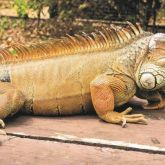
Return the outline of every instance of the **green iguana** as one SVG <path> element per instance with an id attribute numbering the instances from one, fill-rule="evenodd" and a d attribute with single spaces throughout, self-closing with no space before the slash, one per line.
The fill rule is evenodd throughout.
<path id="1" fill-rule="evenodd" d="M 29 46 L 25 46 L 20 44 L 16 44 L 0 50 L 0 122 L 1 127 L 5 127 L 3 119 L 14 114 L 19 111 L 29 114 L 40 115 L 51 115 L 58 116 L 62 115 L 83 114 L 90 112 L 94 109 L 99 117 L 103 120 L 110 123 L 123 123 L 123 127 L 127 122 L 138 123 L 146 123 L 145 117 L 141 114 L 128 114 L 133 109 L 129 108 L 120 113 L 113 110 L 115 108 L 130 101 L 135 96 L 139 96 L 149 100 L 148 104 L 144 105 L 143 108 L 157 109 L 165 106 L 165 100 L 164 96 L 165 90 L 165 34 L 160 33 L 154 34 L 148 32 L 144 32 L 138 24 L 134 25 L 129 22 L 127 27 L 121 27 L 112 25 L 108 28 L 102 28 L 102 30 L 94 32 L 90 34 L 83 33 L 80 35 L 77 34 L 73 36 L 68 35 L 58 40 L 52 40 L 45 43 L 36 44 Z M 153 100 L 154 104 L 150 104 Z"/>

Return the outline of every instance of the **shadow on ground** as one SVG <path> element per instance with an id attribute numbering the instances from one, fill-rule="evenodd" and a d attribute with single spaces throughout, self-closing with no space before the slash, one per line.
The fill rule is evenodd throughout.
<path id="1" fill-rule="evenodd" d="M 131 114 L 144 114 L 147 119 L 158 120 L 163 120 L 161 119 L 165 120 L 165 109 L 151 110 L 145 110 L 139 107 L 133 107 L 133 110 Z M 94 121 L 97 117 L 96 113 L 94 112 L 93 114 L 85 115 L 81 115 L 65 116 L 59 116 L 61 117 L 55 116 L 37 116 L 37 118 L 44 118 L 48 117 L 56 120 L 61 120 L 61 118 L 69 120 L 73 121 L 71 120 L 79 120 L 83 118 L 86 120 L 91 119 L 89 120 L 94 119 Z M 8 118 L 7 118 L 5 122 L 8 124 L 12 123 L 16 126 L 21 124 L 14 121 L 17 121 L 17 118 L 23 116 L 27 116 L 27 115 L 26 115 L 19 113 L 12 117 Z M 116 109 L 116 111 L 121 112 L 123 111 L 131 105 L 125 104 L 127 105 L 124 105 Z M 28 123 L 29 125 L 29 119 L 30 115 L 29 114 L 28 117 L 29 118 L 24 118 L 24 120 L 20 120 L 25 124 Z M 65 123 L 65 120 L 62 121 Z"/>

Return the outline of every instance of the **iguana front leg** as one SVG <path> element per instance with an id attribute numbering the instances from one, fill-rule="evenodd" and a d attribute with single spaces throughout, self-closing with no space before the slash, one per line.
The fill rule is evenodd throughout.
<path id="1" fill-rule="evenodd" d="M 126 115 L 133 109 L 129 108 L 127 109 L 121 113 L 116 112 L 114 111 L 115 105 L 121 105 L 129 100 L 132 96 L 128 93 L 127 86 L 120 78 L 117 78 L 113 76 L 101 75 L 91 82 L 90 86 L 92 101 L 95 109 L 99 117 L 103 120 L 110 123 L 123 123 L 122 126 L 124 126 L 126 122 L 137 123 L 145 123 L 146 125 L 146 120 L 142 114 Z"/>
<path id="2" fill-rule="evenodd" d="M 1 128 L 5 128 L 5 123 L 4 125 L 3 119 L 9 116 L 11 116 L 13 115 L 20 110 L 21 107 L 23 106 L 25 99 L 24 95 L 22 93 L 9 83 L 6 83 L 0 82 L 0 126 Z M 2 131 L 2 130 L 0 131 L 1 133 Z"/>

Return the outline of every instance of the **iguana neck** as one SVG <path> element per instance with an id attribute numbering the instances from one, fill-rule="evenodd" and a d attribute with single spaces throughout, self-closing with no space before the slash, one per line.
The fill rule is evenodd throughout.
<path id="1" fill-rule="evenodd" d="M 144 40 L 144 44 L 145 45 L 141 44 L 141 47 L 139 47 L 141 50 L 137 56 L 137 57 L 134 70 L 134 76 L 135 76 L 134 78 L 136 82 L 136 83 L 139 87 L 139 76 L 142 65 L 146 62 L 146 58 L 148 57 L 149 49 L 149 42 L 152 36 L 152 35 L 148 37 Z"/>
<path id="2" fill-rule="evenodd" d="M 114 52 L 114 53 L 116 57 L 114 61 L 113 62 L 112 69 L 119 73 L 119 74 L 123 74 L 126 75 L 135 81 L 136 81 L 136 75 L 138 72 L 140 68 L 146 57 L 146 55 L 148 51 L 148 45 L 151 35 L 151 33 L 146 33 L 145 37 L 140 38 L 137 40 L 132 42 L 131 44 L 124 47 Z"/>

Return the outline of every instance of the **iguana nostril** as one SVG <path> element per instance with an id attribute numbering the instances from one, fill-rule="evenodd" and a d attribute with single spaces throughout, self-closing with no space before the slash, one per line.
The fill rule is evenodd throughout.
<path id="1" fill-rule="evenodd" d="M 140 82 L 143 88 L 147 89 L 151 89 L 155 87 L 156 83 L 155 81 L 155 77 L 150 73 L 143 73 L 140 79 Z"/>

